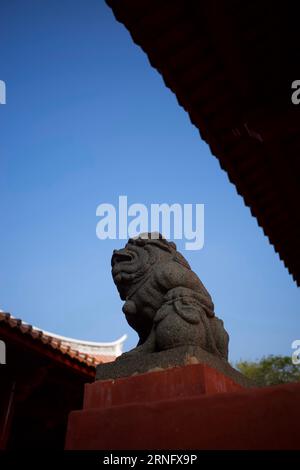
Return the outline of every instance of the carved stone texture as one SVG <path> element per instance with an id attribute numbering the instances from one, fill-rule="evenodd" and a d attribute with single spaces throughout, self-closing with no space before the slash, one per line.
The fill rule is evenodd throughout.
<path id="1" fill-rule="evenodd" d="M 167 241 L 161 234 L 155 233 L 141 234 L 138 238 L 130 239 L 124 248 L 120 250 L 114 250 L 111 261 L 112 267 L 112 275 L 122 300 L 124 300 L 123 311 L 129 324 L 139 334 L 139 342 L 136 348 L 122 355 L 118 360 L 125 358 L 169 350 L 185 346 L 192 346 L 200 348 L 221 359 L 227 361 L 229 336 L 224 328 L 222 321 L 215 316 L 213 302 L 208 292 L 185 258 L 178 252 L 174 243 Z"/>

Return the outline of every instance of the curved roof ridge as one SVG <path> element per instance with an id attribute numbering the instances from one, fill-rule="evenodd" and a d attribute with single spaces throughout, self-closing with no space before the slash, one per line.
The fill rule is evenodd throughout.
<path id="1" fill-rule="evenodd" d="M 121 337 L 114 341 L 108 342 L 99 342 L 84 340 L 69 337 L 56 334 L 56 333 L 49 332 L 45 330 L 42 330 L 43 334 L 62 341 L 67 342 L 84 345 L 89 346 L 93 346 L 108 347 L 118 345 L 122 345 L 127 338 L 126 334 L 122 335 Z M 35 330 L 39 329 L 34 326 L 33 327 Z"/>
<path id="2" fill-rule="evenodd" d="M 9 313 L 2 310 L 0 310 L 0 321 L 3 320 L 10 324 L 10 326 L 14 325 L 20 330 L 24 330 L 24 333 L 29 333 L 32 337 L 36 336 L 45 343 L 49 343 L 52 347 L 60 349 L 62 352 L 65 348 L 69 354 L 72 352 L 80 355 L 91 356 L 98 362 L 106 357 L 109 358 L 114 358 L 122 354 L 123 345 L 128 335 L 125 334 L 116 340 L 109 342 L 99 342 L 83 340 L 59 335 L 36 327 L 22 320 L 15 317 Z"/>

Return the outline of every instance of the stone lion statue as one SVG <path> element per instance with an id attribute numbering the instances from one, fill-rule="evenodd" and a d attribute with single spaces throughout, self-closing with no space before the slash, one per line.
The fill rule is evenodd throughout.
<path id="1" fill-rule="evenodd" d="M 111 262 L 113 279 L 122 300 L 124 300 L 123 311 L 129 324 L 139 334 L 139 341 L 137 347 L 123 355 L 143 354 L 162 351 L 182 346 L 194 346 L 199 347 L 227 361 L 229 336 L 224 328 L 222 321 L 215 316 L 213 302 L 208 292 L 198 277 L 192 270 L 188 262 L 177 250 L 175 243 L 167 241 L 161 234 L 149 233 L 129 240 L 124 249 L 114 250 Z"/>

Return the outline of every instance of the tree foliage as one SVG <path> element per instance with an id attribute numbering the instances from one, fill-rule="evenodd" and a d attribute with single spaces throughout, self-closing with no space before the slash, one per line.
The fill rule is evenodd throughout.
<path id="1" fill-rule="evenodd" d="M 277 356 L 269 355 L 271 356 L 264 357 L 257 362 L 241 361 L 236 364 L 236 368 L 243 374 L 256 383 L 261 386 L 266 386 L 300 381 L 300 365 L 296 365 L 292 363 L 291 357 L 285 356 Z"/>

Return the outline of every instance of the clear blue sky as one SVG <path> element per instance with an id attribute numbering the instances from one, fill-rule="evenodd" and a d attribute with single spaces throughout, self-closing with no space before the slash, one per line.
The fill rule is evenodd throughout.
<path id="1" fill-rule="evenodd" d="M 294 282 L 219 164 L 190 122 L 188 117 L 156 71 L 152 69 L 145 54 L 133 43 L 129 34 L 115 19 L 103 0 L 0 0 L 0 78 L 7 84 L 7 104 L 0 106 L 0 197 L 1 219 L 0 247 L 1 261 L 0 284 L 0 307 L 16 316 L 41 328 L 65 335 L 98 341 L 112 341 L 127 332 L 126 350 L 132 348 L 137 341 L 136 334 L 128 327 L 121 311 L 122 305 L 110 275 L 110 260 L 112 249 L 122 245 L 123 241 L 101 241 L 96 238 L 96 207 L 103 202 L 117 204 L 119 194 L 128 195 L 128 203 L 205 203 L 205 244 L 203 250 L 183 252 L 212 295 L 218 316 L 222 318 L 230 335 L 230 360 L 258 358 L 265 354 L 291 354 L 291 341 L 300 338 L 300 297 Z"/>

